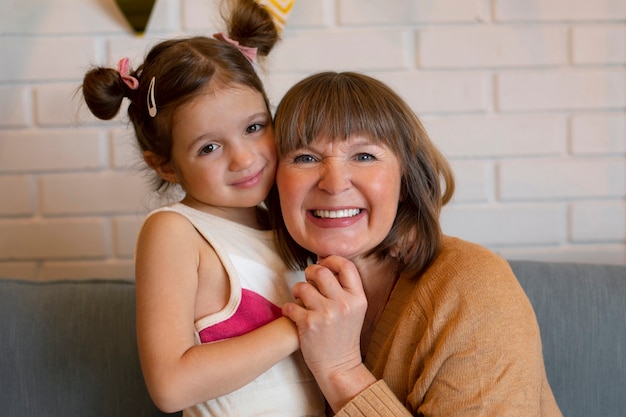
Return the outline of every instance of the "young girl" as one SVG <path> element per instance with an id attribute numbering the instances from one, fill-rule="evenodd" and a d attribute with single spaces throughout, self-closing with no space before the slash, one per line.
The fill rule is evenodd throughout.
<path id="1" fill-rule="evenodd" d="M 167 413 L 184 409 L 184 416 L 315 416 L 324 414 L 324 401 L 300 354 L 296 326 L 281 314 L 281 305 L 292 300 L 290 287 L 303 277 L 288 270 L 277 254 L 272 231 L 267 229 L 267 212 L 260 206 L 274 183 L 276 164 L 272 121 L 267 97 L 256 71 L 255 55 L 267 56 L 279 37 L 269 13 L 252 0 L 240 0 L 231 10 L 228 35 L 218 34 L 213 38 L 197 37 L 165 41 L 155 46 L 138 69 L 130 73 L 127 60 L 121 60 L 118 71 L 99 67 L 87 73 L 83 84 L 84 97 L 93 114 L 102 119 L 110 119 L 118 112 L 123 96 L 130 99 L 128 113 L 147 164 L 158 174 L 160 190 L 177 183 L 185 193 L 183 200 L 150 213 L 138 236 L 136 256 L 137 327 L 139 353 L 148 390 L 158 407 Z"/>

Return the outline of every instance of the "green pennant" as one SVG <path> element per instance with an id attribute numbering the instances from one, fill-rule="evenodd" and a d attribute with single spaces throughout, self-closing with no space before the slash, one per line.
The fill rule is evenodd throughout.
<path id="1" fill-rule="evenodd" d="M 118 6 L 137 35 L 142 35 L 146 29 L 155 1 L 156 0 L 115 0 Z"/>

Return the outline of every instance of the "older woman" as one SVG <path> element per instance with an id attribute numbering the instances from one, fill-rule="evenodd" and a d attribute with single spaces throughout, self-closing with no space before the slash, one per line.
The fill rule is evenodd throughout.
<path id="1" fill-rule="evenodd" d="M 295 269 L 305 269 L 307 282 L 295 285 L 293 292 L 298 302 L 285 305 L 282 312 L 297 324 L 303 355 L 336 416 L 561 416 L 545 375 L 538 325 L 531 306 L 506 261 L 483 247 L 442 234 L 439 222 L 440 209 L 453 195 L 454 183 L 450 167 L 431 142 L 416 116 L 401 98 L 381 82 L 357 73 L 320 73 L 299 82 L 284 97 L 275 114 L 275 130 L 279 160 L 277 190 L 270 202 L 284 259 Z"/>

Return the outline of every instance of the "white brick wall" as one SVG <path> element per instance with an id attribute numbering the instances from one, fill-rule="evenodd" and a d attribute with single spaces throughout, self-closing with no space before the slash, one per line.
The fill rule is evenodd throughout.
<path id="1" fill-rule="evenodd" d="M 296 0 L 283 40 L 266 63 L 268 92 L 275 105 L 288 87 L 308 73 L 324 70 L 355 70 L 371 74 L 392 85 L 418 113 L 430 135 L 450 161 L 457 175 L 457 194 L 442 216 L 444 231 L 485 245 L 509 258 L 626 264 L 626 2 L 619 0 Z M 86 70 L 93 64 L 114 65 L 120 57 L 129 56 L 136 66 L 147 49 L 160 39 L 183 34 L 210 34 L 222 28 L 213 0 L 157 0 L 145 37 L 134 36 L 113 1 L 87 0 L 5 0 L 0 6 L 0 260 L 0 275 L 26 279 L 132 278 L 135 237 L 145 212 L 158 203 L 142 170 L 133 137 L 122 115 L 108 124 L 91 117 L 76 92 Z"/>

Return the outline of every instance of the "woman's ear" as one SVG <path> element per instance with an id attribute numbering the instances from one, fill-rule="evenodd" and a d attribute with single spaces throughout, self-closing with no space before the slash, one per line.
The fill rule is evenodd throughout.
<path id="1" fill-rule="evenodd" d="M 176 171 L 171 161 L 164 161 L 163 158 L 156 155 L 150 151 L 143 151 L 143 158 L 147 165 L 151 168 L 164 180 L 170 183 L 176 184 L 180 182 Z"/>

